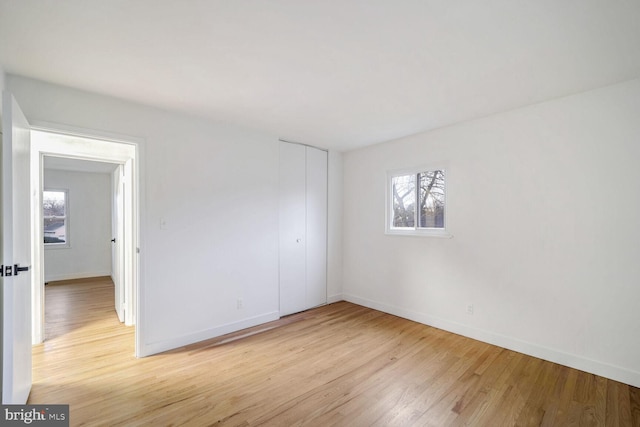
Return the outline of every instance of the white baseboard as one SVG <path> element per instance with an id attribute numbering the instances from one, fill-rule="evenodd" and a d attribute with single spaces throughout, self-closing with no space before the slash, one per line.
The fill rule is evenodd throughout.
<path id="1" fill-rule="evenodd" d="M 75 273 L 63 274 L 45 275 L 45 283 L 56 281 L 69 280 L 82 279 L 87 278 L 102 277 L 106 276 L 111 277 L 112 271 L 102 271 L 100 272 L 87 272 Z"/>
<path id="2" fill-rule="evenodd" d="M 342 294 L 334 294 L 336 295 L 331 295 L 327 296 L 327 304 L 329 304 L 337 302 L 344 300 Z"/>
<path id="3" fill-rule="evenodd" d="M 555 349 L 549 348 L 515 338 L 475 328 L 419 312 L 342 293 L 343 300 L 356 304 L 391 314 L 477 340 L 542 359 L 587 372 L 637 387 L 640 387 L 640 372 L 585 358 L 578 355 L 566 353 Z"/>
<path id="4" fill-rule="evenodd" d="M 274 311 L 242 320 L 237 322 L 230 323 L 206 330 L 182 336 L 147 344 L 140 349 L 139 353 L 139 357 L 144 357 L 185 346 L 191 344 L 227 334 L 279 319 L 280 315 L 278 311 Z"/>

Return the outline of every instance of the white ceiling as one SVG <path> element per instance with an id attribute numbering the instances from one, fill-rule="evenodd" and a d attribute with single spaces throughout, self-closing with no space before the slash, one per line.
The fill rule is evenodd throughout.
<path id="1" fill-rule="evenodd" d="M 263 130 L 282 138 L 343 151 L 630 79 L 640 77 L 640 0 L 261 0 L 0 0 L 0 65 L 8 72 Z"/>

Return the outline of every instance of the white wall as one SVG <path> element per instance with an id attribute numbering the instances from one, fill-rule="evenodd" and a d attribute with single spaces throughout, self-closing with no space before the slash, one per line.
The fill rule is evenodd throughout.
<path id="1" fill-rule="evenodd" d="M 142 336 L 141 355 L 151 354 L 278 318 L 278 136 L 178 114 L 81 91 L 9 75 L 7 83 L 29 119 L 133 136 L 145 139 L 141 160 L 144 189 L 141 218 L 141 298 L 137 332 Z M 245 308 L 237 309 L 238 297 L 243 298 Z M 166 229 L 160 229 L 161 218 L 166 222 Z"/>
<path id="2" fill-rule="evenodd" d="M 101 96 L 9 75 L 8 84 L 29 120 L 39 120 L 134 136 L 145 139 L 142 162 L 144 183 L 141 247 L 142 286 L 138 327 L 143 339 L 142 354 L 153 353 L 236 329 L 276 318 L 278 310 L 277 253 L 277 138 L 251 131 L 215 123 Z M 238 297 L 244 298 L 244 309 L 238 310 L 235 303 Z M 166 222 L 166 229 L 160 229 L 161 218 Z"/>
<path id="3" fill-rule="evenodd" d="M 70 246 L 57 248 L 49 246 L 45 246 L 44 257 L 44 272 L 45 282 L 88 277 L 109 276 L 111 271 L 111 177 L 107 174 L 53 170 L 44 170 L 44 189 L 63 189 L 68 190 L 69 202 L 68 206 L 69 226 L 68 231 Z"/>
<path id="4" fill-rule="evenodd" d="M 344 295 L 346 299 L 489 342 L 640 386 L 640 220 L 640 79 L 496 115 L 344 154 Z M 448 212 L 452 239 L 393 236 L 384 235 L 385 171 L 435 162 L 448 163 Z M 466 314 L 466 306 L 472 303 L 476 307 L 473 315 Z"/>
<path id="5" fill-rule="evenodd" d="M 342 193 L 343 184 L 342 175 L 342 153 L 333 151 L 330 151 L 328 157 L 328 243 L 327 241 L 328 250 L 327 265 L 328 263 L 327 288 L 327 298 L 328 302 L 333 302 L 341 300 L 342 288 L 343 260 L 342 247 L 343 243 L 342 238 L 342 214 L 343 210 Z"/>
<path id="6" fill-rule="evenodd" d="M 5 74 L 4 70 L 0 65 L 0 94 L 5 88 Z M 0 102 L 0 117 L 2 117 L 2 113 L 3 109 L 2 102 Z M 2 123 L 0 119 L 0 132 L 2 129 Z"/>

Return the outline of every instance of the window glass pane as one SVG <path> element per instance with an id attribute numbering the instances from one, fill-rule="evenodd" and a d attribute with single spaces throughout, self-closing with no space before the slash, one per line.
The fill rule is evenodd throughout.
<path id="1" fill-rule="evenodd" d="M 408 227 L 415 228 L 415 210 L 416 192 L 415 188 L 416 182 L 416 175 L 409 175 L 397 176 L 392 178 L 393 217 L 392 222 L 392 227 L 397 228 Z"/>
<path id="2" fill-rule="evenodd" d="M 443 169 L 423 172 L 418 175 L 419 187 L 419 202 L 418 211 L 419 223 L 418 227 L 423 228 L 444 228 L 445 190 L 445 178 Z"/>
<path id="3" fill-rule="evenodd" d="M 43 191 L 43 207 L 44 229 L 44 243 L 67 243 L 66 220 L 66 195 L 64 191 Z"/>

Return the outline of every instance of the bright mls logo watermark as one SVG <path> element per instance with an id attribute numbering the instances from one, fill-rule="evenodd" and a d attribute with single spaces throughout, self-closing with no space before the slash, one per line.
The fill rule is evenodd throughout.
<path id="1" fill-rule="evenodd" d="M 0 425 L 5 426 L 24 426 L 26 425 L 44 427 L 56 427 L 69 426 L 69 405 L 1 405 Z"/>

